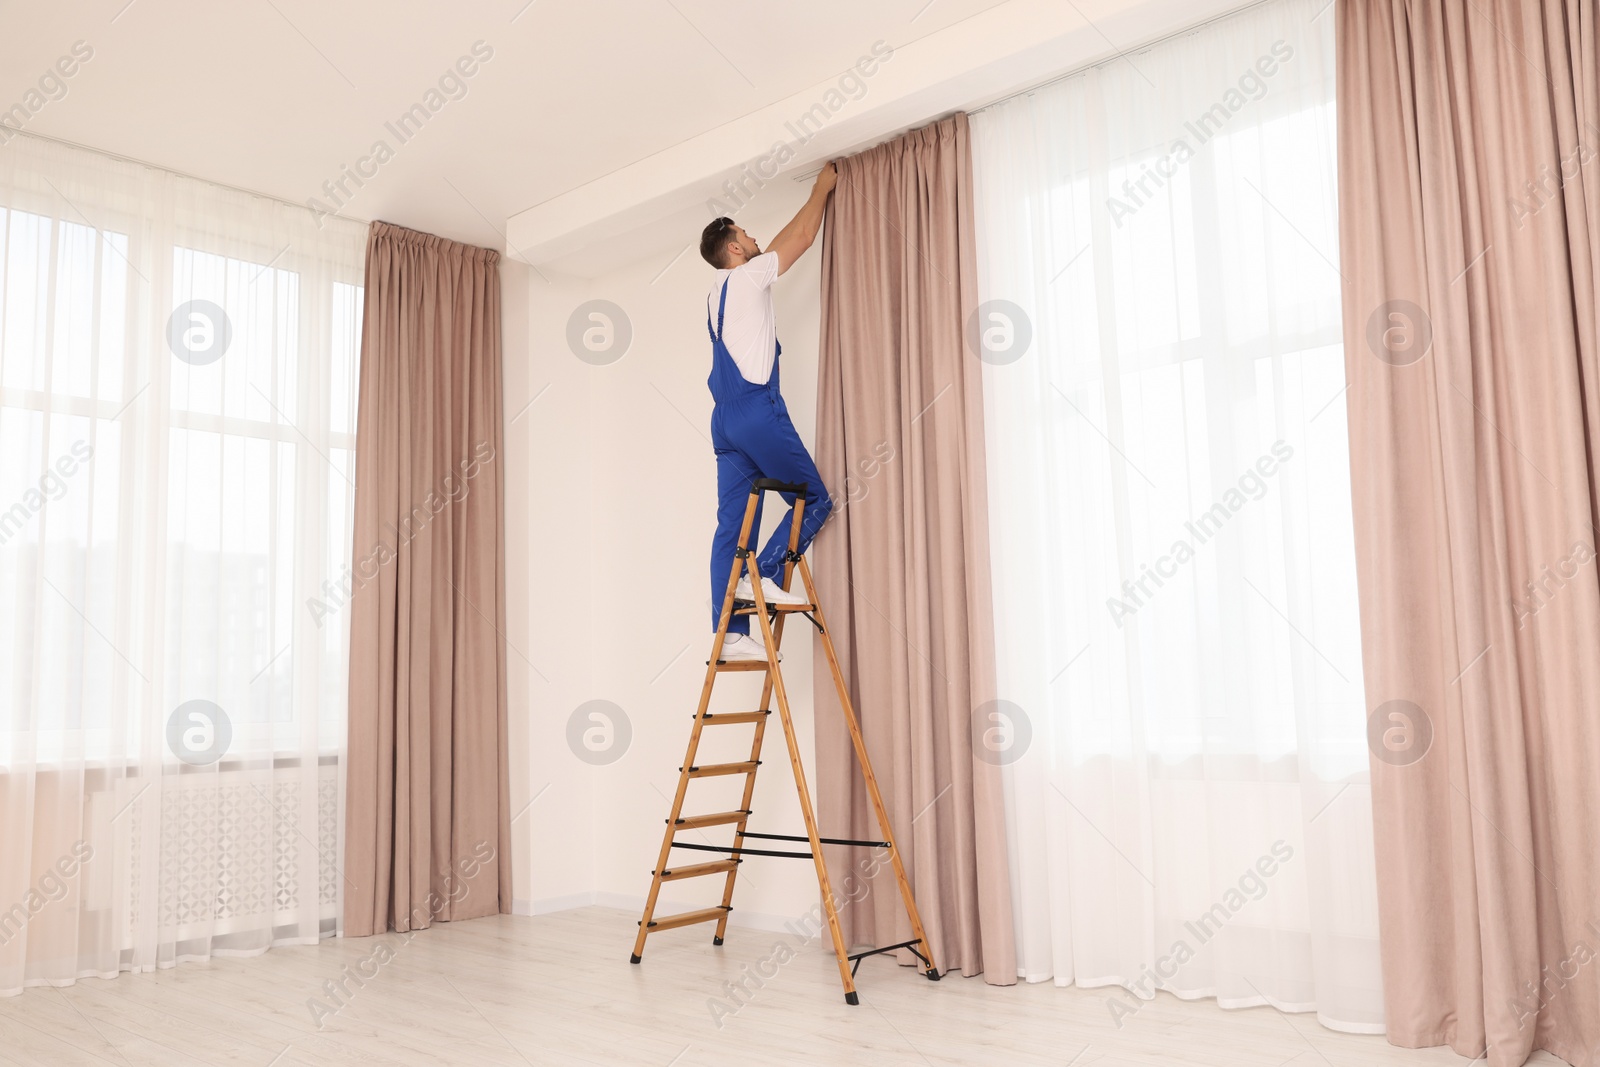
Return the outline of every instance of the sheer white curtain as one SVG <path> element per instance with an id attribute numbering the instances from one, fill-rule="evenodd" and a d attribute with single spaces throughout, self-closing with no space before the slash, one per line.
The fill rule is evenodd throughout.
<path id="1" fill-rule="evenodd" d="M 289 206 L 20 134 L 0 149 L 0 723 L 0 992 L 314 940 L 332 930 L 337 914 L 346 633 L 337 585 L 348 567 L 364 229 Z"/>
<path id="2" fill-rule="evenodd" d="M 1027 980 L 1109 987 L 1107 1009 L 1124 1026 L 1155 988 L 1235 1006 L 1269 1003 L 1351 1031 L 1383 1028 L 1345 417 L 1335 193 L 1334 19 L 1318 15 L 1326 0 L 1275 0 L 972 116 L 981 300 L 974 336 L 984 360 L 1000 691 L 1009 702 L 979 715 L 990 757 L 1005 764 L 1020 968 Z"/>

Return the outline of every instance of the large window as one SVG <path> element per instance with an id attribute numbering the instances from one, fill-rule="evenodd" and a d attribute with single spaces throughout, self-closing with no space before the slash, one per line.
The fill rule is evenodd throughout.
<path id="1" fill-rule="evenodd" d="M 338 900 L 339 766 L 344 737 L 347 627 L 340 584 L 351 557 L 356 380 L 360 335 L 363 228 L 335 219 L 319 228 L 306 210 L 20 135 L 0 150 L 0 724 L 0 803 L 0 908 L 26 894 L 28 876 L 81 843 L 95 853 L 65 910 L 78 921 L 31 922 L 26 952 L 0 955 L 0 990 L 314 938 L 331 930 Z"/>
<path id="2" fill-rule="evenodd" d="M 1308 1010 L 1351 1030 L 1381 1026 L 1364 707 L 1350 503 L 1336 206 L 1332 21 L 1312 2 L 1275 0 L 972 116 L 987 435 L 1001 712 L 997 736 L 1028 740 L 995 756 L 1005 764 L 1022 966 L 1031 979 L 1133 983 L 1278 843 L 1292 851 L 1260 900 L 1240 909 L 1163 984 L 1177 993 Z"/>
<path id="3" fill-rule="evenodd" d="M 136 758 L 143 738 L 139 728 L 111 730 L 116 705 L 149 700 L 150 667 L 162 672 L 157 692 L 211 700 L 227 713 L 236 738 L 231 754 L 299 751 L 299 726 L 314 721 L 322 748 L 332 754 L 342 738 L 342 633 L 325 588 L 348 562 L 361 293 L 359 271 L 307 262 L 291 248 L 242 250 L 237 240 L 180 231 L 159 247 L 141 247 L 126 234 L 73 221 L 65 201 L 54 215 L 0 207 L 0 483 L 0 658 L 7 662 L 0 714 L 12 729 L 0 737 L 0 758 L 55 758 L 66 752 Z M 129 569 L 127 553 L 166 548 Z M 145 628 L 152 615 L 163 623 L 159 634 Z"/>

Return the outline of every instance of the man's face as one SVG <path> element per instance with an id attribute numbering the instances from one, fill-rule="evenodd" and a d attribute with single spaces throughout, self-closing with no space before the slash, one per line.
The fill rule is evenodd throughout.
<path id="1" fill-rule="evenodd" d="M 732 230 L 735 238 L 734 242 L 743 253 L 740 262 L 747 262 L 751 259 L 761 254 L 761 250 L 757 242 L 745 232 L 743 228 L 736 225 Z"/>

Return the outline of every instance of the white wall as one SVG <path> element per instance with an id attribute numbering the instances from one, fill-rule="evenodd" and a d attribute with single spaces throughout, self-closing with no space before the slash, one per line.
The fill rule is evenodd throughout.
<path id="1" fill-rule="evenodd" d="M 701 688 L 710 641 L 708 554 L 715 518 L 715 465 L 709 438 L 709 343 L 702 309 L 713 275 L 694 250 L 630 261 L 623 243 L 617 270 L 591 281 L 529 272 L 526 337 L 506 347 L 507 419 L 539 397 L 507 430 L 508 577 L 512 626 L 513 722 L 522 722 L 527 781 L 514 790 L 512 811 L 540 795 L 515 824 L 517 910 L 541 912 L 592 902 L 632 908 L 642 906 Z M 819 249 L 814 248 L 776 287 L 784 393 L 801 437 L 813 443 L 819 304 Z M 808 910 L 819 896 L 811 866 L 803 861 L 751 857 L 741 870 L 733 921 L 773 927 Z M 597 367 L 580 360 L 567 344 L 567 321 L 580 303 L 603 298 L 621 306 L 632 326 L 631 345 L 617 362 Z M 781 730 L 774 719 L 767 735 L 751 828 L 775 832 L 803 832 Z M 592 767 L 568 746 L 568 718 L 591 698 L 615 702 L 631 724 L 631 744 L 615 762 Z M 812 769 L 811 627 L 792 626 L 783 664 L 803 758 Z M 740 214 L 741 225 L 765 242 L 801 205 L 809 187 L 786 180 L 772 183 Z M 760 693 L 757 675 L 720 678 L 712 710 L 752 710 Z M 709 730 L 699 762 L 745 758 L 751 726 Z M 740 779 L 692 783 L 689 811 L 733 809 Z M 720 878 L 667 885 L 668 905 L 716 903 Z M 679 863 L 713 859 L 679 852 Z M 769 530 L 782 515 L 768 507 Z M 727 841 L 726 829 L 705 840 Z"/>

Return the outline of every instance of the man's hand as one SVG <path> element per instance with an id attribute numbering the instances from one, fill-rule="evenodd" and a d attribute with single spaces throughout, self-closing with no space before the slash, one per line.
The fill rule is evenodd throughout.
<path id="1" fill-rule="evenodd" d="M 821 227 L 825 206 L 837 180 L 836 166 L 830 161 L 819 172 L 807 202 L 790 222 L 772 241 L 769 250 L 777 253 L 779 261 L 779 274 L 785 273 L 810 247 Z"/>

